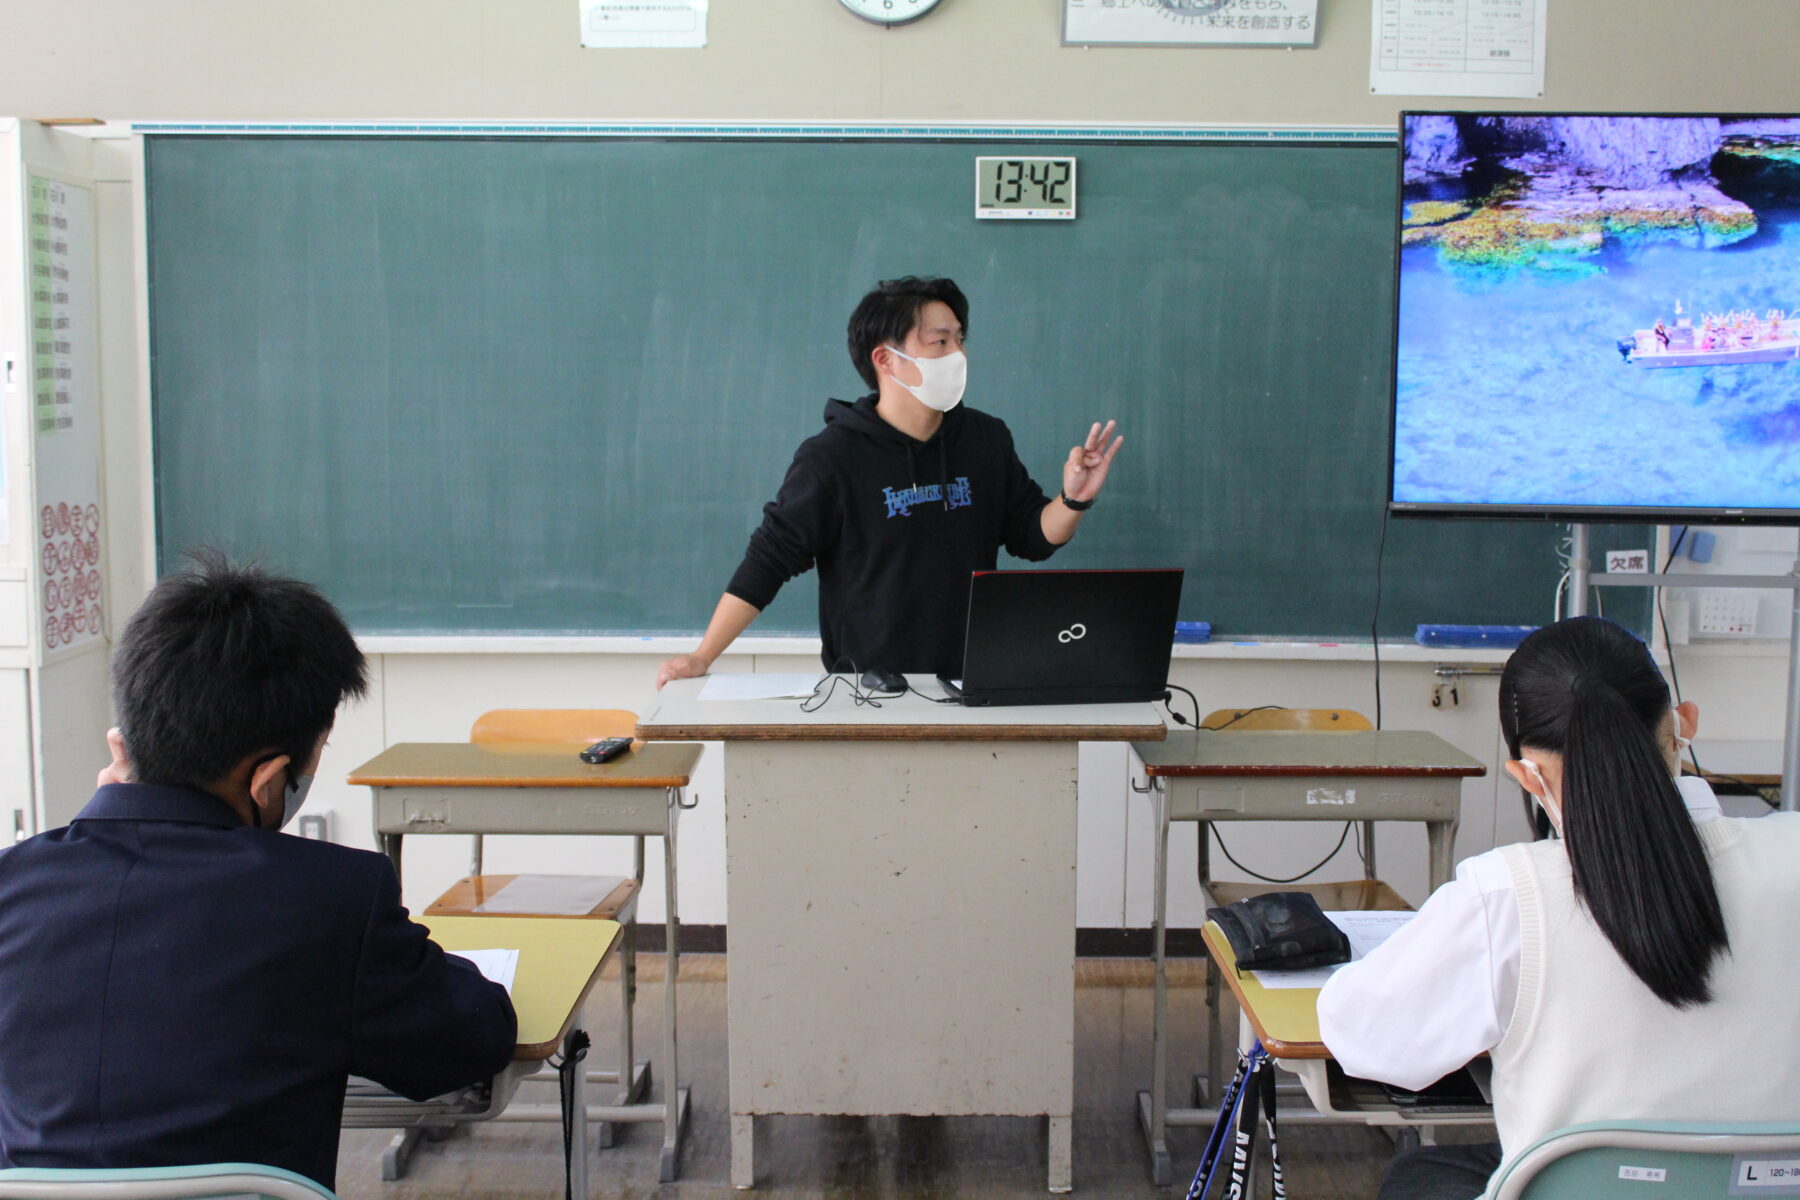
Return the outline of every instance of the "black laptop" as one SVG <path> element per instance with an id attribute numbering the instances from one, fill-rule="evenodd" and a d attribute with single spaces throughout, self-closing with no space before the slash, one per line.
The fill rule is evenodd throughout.
<path id="1" fill-rule="evenodd" d="M 1181 569 L 1136 570 L 985 571 L 972 574 L 963 679 L 938 678 L 949 695 L 970 706 L 1130 702 L 1160 699 L 1165 692 L 1183 573 Z"/>

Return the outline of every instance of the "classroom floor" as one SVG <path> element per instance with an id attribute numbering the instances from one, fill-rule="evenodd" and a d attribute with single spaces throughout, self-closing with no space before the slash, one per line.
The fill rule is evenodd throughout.
<path id="1" fill-rule="evenodd" d="M 952 1197 L 1043 1199 L 1046 1141 L 1044 1121 L 1014 1118 L 790 1117 L 759 1119 L 756 1196 L 769 1200 L 830 1197 L 941 1200 Z M 1151 1185 L 1133 1113 L 1134 1093 L 1148 1080 L 1152 975 L 1148 962 L 1134 959 L 1083 959 L 1077 966 L 1075 1196 L 1092 1198 L 1180 1196 L 1196 1163 L 1204 1133 L 1196 1128 L 1170 1131 L 1179 1191 Z M 595 1199 L 730 1197 L 725 1042 L 725 961 L 723 955 L 685 955 L 679 993 L 683 1073 L 691 1088 L 693 1114 L 678 1183 L 657 1184 L 660 1126 L 626 1126 L 617 1145 L 589 1160 Z M 550 1197 L 562 1194 L 559 1128 L 550 1122 L 466 1126 L 445 1143 L 421 1145 L 407 1178 L 391 1184 L 380 1181 L 379 1152 L 392 1135 L 385 1131 L 345 1131 L 340 1156 L 337 1192 L 348 1200 L 434 1200 L 439 1197 Z M 1372 1197 L 1393 1145 L 1385 1135 L 1362 1127 L 1288 1127 L 1281 1135 L 1288 1194 L 1307 1200 Z M 1197 961 L 1171 964 L 1173 1044 L 1198 1047 L 1203 1039 L 1202 975 Z M 653 1049 L 659 1045 L 661 955 L 640 957 L 639 1045 Z M 616 987 L 610 969 L 588 1006 L 588 1027 L 601 1062 L 616 1035 Z M 1198 1052 L 1176 1057 L 1172 1079 L 1199 1066 Z M 537 1102 L 554 1103 L 552 1086 L 529 1085 L 542 1091 Z M 1185 1101 L 1186 1084 L 1172 1084 L 1171 1102 Z"/>

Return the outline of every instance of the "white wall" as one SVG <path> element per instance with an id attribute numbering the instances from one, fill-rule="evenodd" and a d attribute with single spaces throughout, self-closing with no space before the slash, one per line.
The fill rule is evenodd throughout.
<path id="1" fill-rule="evenodd" d="M 0 114 L 176 119 L 582 118 L 881 119 L 1390 124 L 1399 108 L 1430 106 L 1367 90 L 1370 0 L 1322 0 L 1318 48 L 1311 50 L 1082 49 L 1061 47 L 1059 0 L 945 0 L 938 13 L 910 27 L 885 32 L 859 21 L 831 0 L 712 0 L 709 47 L 699 51 L 591 51 L 577 46 L 577 0 L 321 0 L 286 6 L 211 0 L 8 0 L 5 18 L 6 70 L 0 73 Z M 1550 6 L 1546 97 L 1530 106 L 1578 110 L 1787 110 L 1795 103 L 1790 83 L 1800 12 L 1780 0 L 1558 0 Z"/>

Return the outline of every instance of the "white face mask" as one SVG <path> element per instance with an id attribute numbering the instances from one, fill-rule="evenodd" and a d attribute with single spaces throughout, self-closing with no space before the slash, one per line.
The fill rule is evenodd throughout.
<path id="1" fill-rule="evenodd" d="M 966 355 L 960 350 L 938 358 L 916 358 L 890 346 L 890 352 L 916 365 L 921 372 L 922 382 L 916 387 L 906 384 L 891 375 L 889 377 L 929 408 L 941 413 L 950 411 L 960 403 L 966 386 L 967 368 Z"/>
<path id="2" fill-rule="evenodd" d="M 1539 793 L 1535 798 L 1549 819 L 1558 836 L 1561 837 L 1563 828 L 1560 804 L 1551 799 L 1550 790 L 1540 769 L 1534 761 L 1527 759 L 1520 759 L 1523 769 L 1532 776 L 1539 789 Z"/>

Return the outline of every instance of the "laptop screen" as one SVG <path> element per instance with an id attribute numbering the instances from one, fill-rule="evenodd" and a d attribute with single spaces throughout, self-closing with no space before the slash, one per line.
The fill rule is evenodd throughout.
<path id="1" fill-rule="evenodd" d="M 1165 689 L 1183 574 L 1181 569 L 1012 571 L 976 572 L 972 577 L 962 690 L 967 702 L 1036 703 L 1079 703 L 1071 694 L 1099 701 L 1158 699 Z M 1051 699 L 1032 697 L 1053 692 Z"/>

